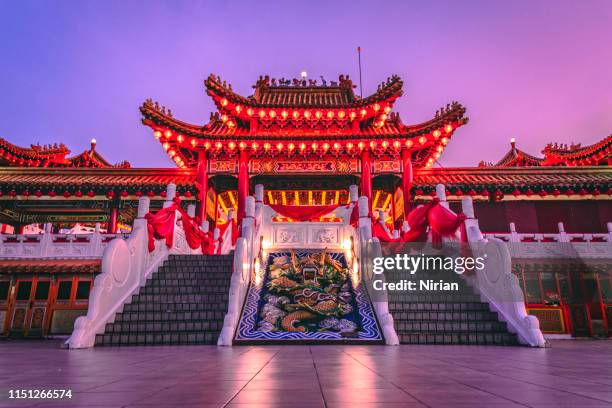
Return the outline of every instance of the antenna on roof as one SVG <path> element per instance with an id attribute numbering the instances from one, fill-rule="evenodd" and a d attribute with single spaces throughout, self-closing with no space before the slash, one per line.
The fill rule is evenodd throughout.
<path id="1" fill-rule="evenodd" d="M 361 59 L 361 48 L 359 45 L 357 48 L 358 58 L 359 74 L 359 78 L 360 98 L 363 98 L 362 78 Z"/>

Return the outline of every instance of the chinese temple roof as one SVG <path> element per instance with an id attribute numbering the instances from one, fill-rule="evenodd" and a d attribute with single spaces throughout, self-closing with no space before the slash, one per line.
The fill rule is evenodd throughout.
<path id="1" fill-rule="evenodd" d="M 543 157 L 536 157 L 517 148 L 514 139 L 511 140 L 511 149 L 495 164 L 480 162 L 479 166 L 513 167 L 554 166 L 586 166 L 609 165 L 612 163 L 612 135 L 610 135 L 600 141 L 591 145 L 583 147 L 580 144 L 568 146 L 564 144 L 551 143 L 546 146 L 542 152 Z"/>
<path id="2" fill-rule="evenodd" d="M 0 262 L 0 274 L 32 273 L 33 274 L 79 273 L 88 274 L 96 274 L 101 272 L 101 259 L 2 259 Z"/>
<path id="3" fill-rule="evenodd" d="M 120 197 L 126 199 L 134 199 L 142 195 L 163 196 L 167 184 L 174 182 L 177 186 L 177 191 L 185 197 L 193 197 L 196 192 L 196 169 L 80 169 L 0 168 L 0 199 L 5 198 L 25 197 L 45 199 L 54 198 L 63 198 L 73 200 L 85 197 L 91 192 L 91 196 Z M 495 167 L 461 168 L 436 168 L 416 169 L 414 173 L 413 190 L 416 195 L 432 194 L 436 185 L 442 183 L 454 195 L 471 194 L 488 196 L 498 190 L 517 196 L 536 196 L 545 192 L 550 196 L 562 194 L 566 196 L 590 194 L 599 195 L 612 194 L 612 174 L 607 168 L 597 167 L 564 167 L 513 168 Z"/>
<path id="4" fill-rule="evenodd" d="M 545 157 L 543 165 L 563 165 L 567 166 L 594 165 L 599 165 L 601 164 L 608 165 L 612 163 L 612 135 L 610 135 L 600 141 L 591 145 L 582 147 L 580 144 L 567 146 L 568 145 L 548 144 L 542 152 Z"/>
<path id="5" fill-rule="evenodd" d="M 41 167 L 45 168 L 52 167 L 107 168 L 127 168 L 131 166 L 127 161 L 114 165 L 111 164 L 96 151 L 96 142 L 92 139 L 91 148 L 75 156 L 69 157 L 70 151 L 64 144 L 44 146 L 36 145 L 32 145 L 28 148 L 15 145 L 0 137 L 0 167 L 4 166 L 13 167 Z"/>
<path id="6" fill-rule="evenodd" d="M 380 85 L 374 94 L 361 99 L 353 91 L 354 86 L 348 76 L 340 75 L 339 80 L 328 83 L 323 78 L 321 83 L 308 79 L 278 79 L 261 76 L 254 87 L 254 93 L 247 97 L 237 94 L 232 87 L 215 75 L 210 75 L 205 81 L 207 93 L 213 100 L 219 112 L 211 113 L 210 121 L 203 125 L 194 125 L 175 119 L 170 110 L 149 99 L 140 107 L 144 124 L 152 128 L 155 137 L 179 167 L 195 167 L 200 153 L 215 158 L 232 158 L 240 150 L 246 150 L 251 157 L 283 155 L 306 160 L 319 159 L 323 157 L 356 156 L 363 149 L 370 149 L 376 158 L 394 157 L 405 147 L 412 152 L 414 167 L 430 167 L 439 156 L 457 128 L 468 122 L 464 107 L 455 101 L 439 110 L 431 120 L 417 125 L 405 125 L 393 110 L 393 104 L 403 93 L 403 81 L 395 75 Z"/>

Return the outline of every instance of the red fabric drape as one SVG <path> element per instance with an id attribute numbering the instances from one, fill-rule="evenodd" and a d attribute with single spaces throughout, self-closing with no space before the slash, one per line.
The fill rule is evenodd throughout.
<path id="1" fill-rule="evenodd" d="M 175 198 L 173 204 L 166 208 L 161 209 L 155 214 L 149 213 L 144 216 L 147 221 L 148 237 L 148 248 L 151 253 L 155 248 L 155 239 L 165 239 L 167 247 L 172 247 L 175 220 L 175 216 L 177 211 L 181 214 L 181 220 L 187 243 L 191 249 L 201 248 L 202 252 L 208 254 L 212 254 L 214 250 L 214 244 L 212 232 L 204 233 L 200 227 L 199 217 L 191 217 L 180 207 L 180 198 Z"/>
<path id="2" fill-rule="evenodd" d="M 281 215 L 301 222 L 313 220 L 331 212 L 336 209 L 338 205 L 305 206 L 289 205 L 280 205 L 270 204 L 271 209 L 272 208 Z"/>
<path id="3" fill-rule="evenodd" d="M 162 209 L 154 214 L 149 212 L 144 216 L 147 221 L 148 237 L 148 245 L 149 253 L 155 249 L 155 239 L 165 239 L 167 247 L 172 247 L 173 243 L 173 236 L 175 216 L 175 212 L 179 206 L 180 200 L 177 198 L 171 206 Z"/>
<path id="4" fill-rule="evenodd" d="M 446 208 L 441 205 L 435 205 L 429 210 L 427 218 L 432 231 L 432 242 L 439 245 L 442 241 L 442 237 L 453 235 L 462 224 L 466 218 L 464 214 L 461 213 L 456 215 Z"/>
<path id="5" fill-rule="evenodd" d="M 428 226 L 431 230 L 432 234 L 432 241 L 435 245 L 441 243 L 443 237 L 452 235 L 456 233 L 457 229 L 461 227 L 461 242 L 467 242 L 467 236 L 464 223 L 466 217 L 463 213 L 455 214 L 441 205 L 436 198 L 430 202 L 411 211 L 406 218 L 411 228 L 408 232 L 401 233 L 400 238 L 392 238 L 379 222 L 373 223 L 372 230 L 373 236 L 377 237 L 382 242 L 423 242 L 426 238 Z"/>
<path id="6" fill-rule="evenodd" d="M 358 204 L 356 201 L 350 215 L 350 219 L 349 222 L 351 226 L 355 227 L 358 225 L 359 217 L 359 211 Z"/>

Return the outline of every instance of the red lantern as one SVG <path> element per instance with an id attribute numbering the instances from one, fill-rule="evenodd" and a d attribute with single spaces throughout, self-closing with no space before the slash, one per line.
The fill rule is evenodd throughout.
<path id="1" fill-rule="evenodd" d="M 423 195 L 423 190 L 419 188 L 419 190 L 418 188 L 415 192 L 415 195 Z"/>
<path id="2" fill-rule="evenodd" d="M 110 199 L 114 198 L 115 194 L 114 191 L 108 191 L 106 195 L 108 199 Z"/>
<path id="3" fill-rule="evenodd" d="M 160 196 L 165 198 L 167 194 L 166 191 L 162 191 L 160 194 Z"/>
<path id="4" fill-rule="evenodd" d="M 540 196 L 542 197 L 546 197 L 548 195 L 546 191 L 545 190 L 541 190 L 539 193 Z"/>
<path id="5" fill-rule="evenodd" d="M 597 188 L 596 188 L 592 191 L 592 195 L 596 196 L 600 195 L 600 190 Z"/>
<path id="6" fill-rule="evenodd" d="M 64 190 L 63 197 L 67 198 L 71 196 L 71 193 L 70 192 L 66 190 L 65 192 Z"/>
<path id="7" fill-rule="evenodd" d="M 42 196 L 42 192 L 40 190 L 36 190 L 34 194 L 36 197 L 40 197 Z"/>
<path id="8" fill-rule="evenodd" d="M 455 192 L 455 195 L 458 196 L 462 196 L 464 194 L 462 190 L 459 188 L 457 188 Z"/>
<path id="9" fill-rule="evenodd" d="M 560 190 L 556 188 L 552 191 L 553 196 L 557 197 L 558 196 L 560 195 Z"/>
<path id="10" fill-rule="evenodd" d="M 142 191 L 139 190 L 135 192 L 135 196 L 137 197 L 141 197 L 143 195 Z"/>
<path id="11" fill-rule="evenodd" d="M 90 197 L 94 197 L 95 194 L 94 191 L 91 190 L 87 192 L 87 195 Z"/>
<path id="12" fill-rule="evenodd" d="M 148 197 L 152 197 L 156 194 L 152 191 L 148 191 L 147 194 Z"/>
<path id="13" fill-rule="evenodd" d="M 530 189 L 532 188 L 528 188 L 525 192 L 526 195 L 528 196 L 532 196 L 534 194 L 533 190 Z"/>
<path id="14" fill-rule="evenodd" d="M 9 196 L 14 197 L 18 194 L 13 190 L 12 189 L 9 193 Z"/>
<path id="15" fill-rule="evenodd" d="M 521 193 L 519 189 L 515 189 L 512 193 L 515 197 L 519 197 L 517 196 L 521 195 Z"/>
<path id="16" fill-rule="evenodd" d="M 52 191 L 49 191 L 47 195 L 50 197 L 55 197 L 57 193 L 55 191 L 51 190 Z"/>
<path id="17" fill-rule="evenodd" d="M 127 197 L 128 195 L 128 191 L 124 190 L 120 192 L 120 196 L 123 197 Z"/>
<path id="18" fill-rule="evenodd" d="M 486 197 L 489 197 L 490 196 L 490 192 L 489 191 L 485 189 L 481 194 Z"/>
<path id="19" fill-rule="evenodd" d="M 476 191 L 472 189 L 471 190 L 470 189 L 468 193 L 470 196 L 474 196 L 477 195 Z"/>
<path id="20" fill-rule="evenodd" d="M 588 191 L 586 189 L 582 188 L 579 192 L 580 195 L 583 196 L 587 195 L 588 193 Z"/>
<path id="21" fill-rule="evenodd" d="M 75 192 L 75 196 L 80 198 L 81 197 L 83 196 L 83 193 L 79 190 Z"/>
<path id="22" fill-rule="evenodd" d="M 575 193 L 573 189 L 569 188 L 568 188 L 565 193 L 567 194 L 565 195 L 571 196 L 569 195 L 574 195 Z"/>
<path id="23" fill-rule="evenodd" d="M 31 194 L 29 192 L 28 190 L 24 190 L 22 193 L 22 196 L 27 197 Z"/>
<path id="24" fill-rule="evenodd" d="M 192 194 L 189 190 L 185 192 L 184 195 L 187 199 L 188 198 L 192 197 Z"/>

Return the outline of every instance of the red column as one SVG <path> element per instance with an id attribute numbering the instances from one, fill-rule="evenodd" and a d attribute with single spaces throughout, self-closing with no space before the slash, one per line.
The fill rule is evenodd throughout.
<path id="1" fill-rule="evenodd" d="M 402 174 L 402 186 L 404 206 L 404 218 L 405 220 L 410 209 L 410 191 L 412 186 L 413 176 L 413 171 L 411 159 L 411 152 L 407 149 L 403 149 L 401 154 L 402 166 L 403 173 Z"/>
<path id="2" fill-rule="evenodd" d="M 241 150 L 239 158 L 238 179 L 238 210 L 237 219 L 239 223 L 246 216 L 246 212 L 245 205 L 249 190 L 248 165 L 248 154 L 245 150 Z"/>
<path id="3" fill-rule="evenodd" d="M 372 202 L 372 183 L 371 160 L 370 152 L 367 148 L 362 151 L 361 156 L 361 196 L 365 196 L 368 197 L 368 201 L 371 208 Z"/>
<path id="4" fill-rule="evenodd" d="M 196 184 L 198 191 L 197 195 L 196 216 L 200 218 L 201 221 L 206 221 L 207 217 L 206 210 L 207 201 L 208 181 L 208 172 L 207 174 L 208 163 L 207 152 L 201 151 L 198 156 L 197 172 L 196 179 Z"/>
<path id="5" fill-rule="evenodd" d="M 117 233 L 118 213 L 118 209 L 115 204 L 116 203 L 111 203 L 112 207 L 110 212 L 108 224 L 107 233 L 111 233 L 113 234 Z"/>

